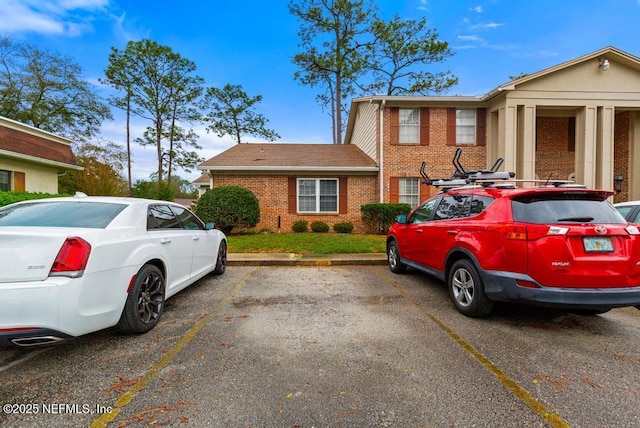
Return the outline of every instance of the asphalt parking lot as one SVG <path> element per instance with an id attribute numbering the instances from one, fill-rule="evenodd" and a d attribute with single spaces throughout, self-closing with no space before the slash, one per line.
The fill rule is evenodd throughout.
<path id="1" fill-rule="evenodd" d="M 25 351 L 12 349 L 0 350 L 1 401 L 0 427 L 61 426 L 129 426 L 343 427 L 498 427 L 640 427 L 640 311 L 634 308 L 617 309 L 600 316 L 587 317 L 556 311 L 501 305 L 489 319 L 469 319 L 454 311 L 443 284 L 415 271 L 395 276 L 384 266 L 259 267 L 232 265 L 222 277 L 209 276 L 169 300 L 160 325 L 143 336 L 121 336 L 106 330 L 60 346 Z"/>

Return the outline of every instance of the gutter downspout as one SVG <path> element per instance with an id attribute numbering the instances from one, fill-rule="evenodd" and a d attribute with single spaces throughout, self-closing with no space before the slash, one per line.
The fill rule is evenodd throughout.
<path id="1" fill-rule="evenodd" d="M 379 173 L 380 195 L 380 203 L 384 203 L 384 162 L 383 139 L 383 133 L 384 129 L 383 120 L 383 114 L 386 101 L 384 98 L 379 105 L 379 159 L 380 157 L 379 165 L 380 175 Z"/>

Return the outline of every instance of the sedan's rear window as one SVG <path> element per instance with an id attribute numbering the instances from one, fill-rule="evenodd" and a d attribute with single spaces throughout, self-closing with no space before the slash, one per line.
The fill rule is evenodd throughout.
<path id="1" fill-rule="evenodd" d="M 542 224 L 573 223 L 591 223 L 622 224 L 626 223 L 623 217 L 607 202 L 594 195 L 586 194 L 536 194 L 512 200 L 513 220 L 519 222 Z"/>
<path id="2" fill-rule="evenodd" d="M 18 226 L 51 227 L 90 228 L 105 228 L 126 206 L 125 204 L 80 202 L 72 201 L 57 201 L 55 202 L 33 203 L 26 203 L 0 209 L 0 226 Z"/>

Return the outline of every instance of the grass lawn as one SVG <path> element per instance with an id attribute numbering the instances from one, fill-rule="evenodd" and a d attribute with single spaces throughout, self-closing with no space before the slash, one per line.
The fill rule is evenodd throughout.
<path id="1" fill-rule="evenodd" d="M 241 234 L 228 236 L 229 252 L 236 253 L 280 253 L 313 254 L 358 253 L 385 253 L 386 235 L 324 233 L 269 233 L 267 234 Z"/>

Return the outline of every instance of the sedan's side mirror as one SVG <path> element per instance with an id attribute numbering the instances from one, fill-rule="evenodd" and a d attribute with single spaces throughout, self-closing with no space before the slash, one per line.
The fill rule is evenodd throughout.
<path id="1" fill-rule="evenodd" d="M 207 222 L 205 225 L 205 230 L 211 230 L 215 229 L 215 223 L 213 222 Z"/>
<path id="2" fill-rule="evenodd" d="M 398 215 L 396 218 L 396 222 L 402 224 L 406 224 L 407 222 L 407 216 L 403 214 L 404 215 Z"/>

